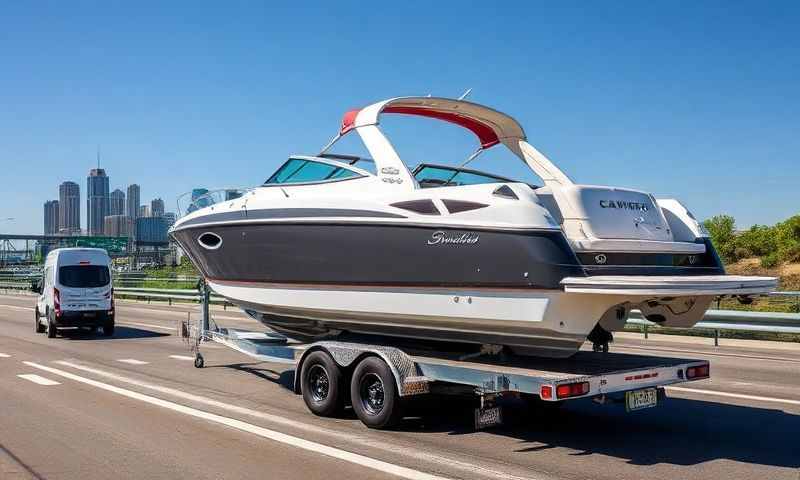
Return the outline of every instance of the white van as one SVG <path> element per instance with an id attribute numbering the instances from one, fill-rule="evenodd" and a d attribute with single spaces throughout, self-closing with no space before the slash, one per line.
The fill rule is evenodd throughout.
<path id="1" fill-rule="evenodd" d="M 32 289 L 39 294 L 35 314 L 35 332 L 41 333 L 47 332 L 48 338 L 55 338 L 59 328 L 68 327 L 84 327 L 102 331 L 104 336 L 112 336 L 115 330 L 113 290 L 110 267 L 111 261 L 105 250 L 93 248 L 60 248 L 50 252 L 46 259 L 42 279 Z"/>

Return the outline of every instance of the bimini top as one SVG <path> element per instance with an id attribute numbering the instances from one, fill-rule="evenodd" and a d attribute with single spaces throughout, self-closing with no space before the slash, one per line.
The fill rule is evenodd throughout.
<path id="1" fill-rule="evenodd" d="M 377 175 L 389 188 L 404 189 L 420 188 L 413 176 L 379 127 L 379 119 L 382 113 L 391 113 L 427 117 L 451 123 L 466 128 L 477 136 L 480 146 L 464 163 L 468 163 L 483 151 L 498 144 L 503 144 L 515 155 L 528 165 L 547 185 L 567 185 L 573 182 L 542 154 L 527 142 L 525 133 L 520 125 L 514 118 L 488 107 L 463 100 L 434 97 L 398 97 L 382 101 L 363 108 L 349 111 L 344 115 L 338 134 L 320 151 L 319 155 L 323 155 L 340 139 L 351 131 L 358 133 L 376 165 Z"/>
<path id="2" fill-rule="evenodd" d="M 343 135 L 354 129 L 379 123 L 379 116 L 383 113 L 391 113 L 420 116 L 437 119 L 458 125 L 471 131 L 477 136 L 482 149 L 486 149 L 505 141 L 513 139 L 520 140 L 525 140 L 525 134 L 521 126 L 511 117 L 495 110 L 481 105 L 461 100 L 433 97 L 399 97 L 376 103 L 361 109 L 350 110 L 344 115 L 339 135 Z"/>

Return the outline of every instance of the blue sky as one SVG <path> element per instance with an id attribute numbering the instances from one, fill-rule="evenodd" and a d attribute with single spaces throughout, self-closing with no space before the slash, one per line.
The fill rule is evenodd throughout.
<path id="1" fill-rule="evenodd" d="M 291 153 L 314 153 L 336 132 L 343 111 L 391 96 L 425 94 L 456 97 L 471 86 L 473 101 L 488 104 L 519 119 L 532 142 L 578 182 L 635 187 L 683 200 L 701 218 L 724 212 L 735 216 L 740 226 L 778 221 L 800 212 L 800 34 L 800 2 L 505 2 L 502 9 L 489 2 L 341 2 L 318 4 L 255 2 L 6 2 L 0 15 L 0 213 L 17 221 L 0 223 L 0 231 L 35 233 L 42 231 L 42 202 L 56 198 L 60 181 L 77 181 L 83 196 L 98 144 L 113 188 L 140 183 L 144 202 L 159 195 L 174 210 L 176 196 L 196 186 L 252 185 L 261 182 Z M 387 120 L 386 127 L 407 162 L 459 163 L 475 148 L 475 140 L 455 127 L 402 118 Z M 518 163 L 498 152 L 473 164 L 500 174 L 523 175 Z"/>

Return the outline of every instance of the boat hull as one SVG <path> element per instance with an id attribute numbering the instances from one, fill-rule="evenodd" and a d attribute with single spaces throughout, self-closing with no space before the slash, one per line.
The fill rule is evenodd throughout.
<path id="1" fill-rule="evenodd" d="M 266 326 L 292 338 L 305 341 L 329 338 L 345 333 L 393 336 L 450 342 L 505 345 L 519 354 L 561 358 L 571 356 L 580 348 L 589 333 L 608 310 L 621 300 L 615 297 L 603 296 L 578 302 L 559 291 L 529 289 L 467 289 L 342 286 L 332 287 L 213 281 L 209 284 L 214 290 L 248 312 Z"/>

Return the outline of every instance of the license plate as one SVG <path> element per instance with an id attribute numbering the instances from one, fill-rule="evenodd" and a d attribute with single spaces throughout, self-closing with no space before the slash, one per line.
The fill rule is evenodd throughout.
<path id="1" fill-rule="evenodd" d="M 478 430 L 502 424 L 502 412 L 500 407 L 490 407 L 492 408 L 475 409 L 475 429 Z"/>
<path id="2" fill-rule="evenodd" d="M 626 410 L 629 412 L 653 407 L 657 406 L 658 398 L 656 387 L 626 392 L 625 396 L 626 404 Z"/>
<path id="3" fill-rule="evenodd" d="M 94 312 L 87 312 L 82 315 L 86 318 L 92 318 L 96 317 L 96 313 Z"/>

